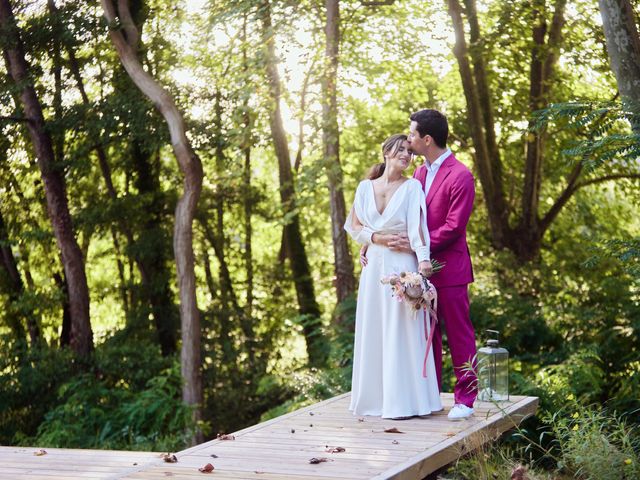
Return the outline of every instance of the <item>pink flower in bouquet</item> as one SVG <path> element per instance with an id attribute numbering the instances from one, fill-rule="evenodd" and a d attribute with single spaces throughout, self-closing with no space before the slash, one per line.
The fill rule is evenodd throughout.
<path id="1" fill-rule="evenodd" d="M 394 298 L 399 302 L 404 302 L 414 309 L 419 310 L 423 308 L 431 309 L 431 303 L 436 297 L 434 286 L 424 277 L 420 273 L 412 272 L 402 272 L 398 274 L 385 275 L 381 280 L 381 283 L 390 285 L 391 291 Z"/>

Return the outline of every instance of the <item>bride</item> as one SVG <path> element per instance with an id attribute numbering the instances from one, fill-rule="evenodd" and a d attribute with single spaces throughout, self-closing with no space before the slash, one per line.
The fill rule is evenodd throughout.
<path id="1" fill-rule="evenodd" d="M 442 409 L 432 351 L 427 358 L 426 377 L 422 375 L 429 326 L 423 319 L 423 310 L 417 311 L 392 297 L 390 286 L 381 284 L 382 276 L 405 271 L 418 271 L 426 275 L 431 273 L 429 237 L 426 225 L 425 197 L 420 181 L 402 176 L 412 160 L 406 135 L 397 134 L 388 138 L 382 146 L 383 163 L 374 166 L 367 177 L 357 188 L 353 207 L 345 223 L 345 229 L 359 243 L 369 245 L 367 256 L 368 262 L 361 272 L 357 303 L 351 401 L 349 409 L 356 415 L 369 415 L 398 419 L 426 415 Z M 393 251 L 385 246 L 385 233 L 407 232 L 414 254 Z"/>

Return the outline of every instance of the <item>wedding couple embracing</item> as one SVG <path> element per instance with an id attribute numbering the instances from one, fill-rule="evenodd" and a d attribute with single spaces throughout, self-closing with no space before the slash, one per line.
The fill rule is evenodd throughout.
<path id="1" fill-rule="evenodd" d="M 358 292 L 351 400 L 350 407 L 354 414 L 396 419 L 424 416 L 443 409 L 440 396 L 442 369 L 442 328 L 446 333 L 455 375 L 454 405 L 447 414 L 451 421 L 471 417 L 477 391 L 476 378 L 470 366 L 476 355 L 475 333 L 469 317 L 468 284 L 474 280 L 466 236 L 466 228 L 473 206 L 475 192 L 473 174 L 447 149 L 448 125 L 446 117 L 438 111 L 427 109 L 411 114 L 409 135 L 397 134 L 388 138 L 382 146 L 383 163 L 374 166 L 357 188 L 354 203 L 345 225 L 347 232 L 363 246 L 361 252 L 362 270 Z M 420 272 L 432 282 L 437 291 L 437 322 L 427 322 L 425 313 L 393 298 L 390 286 L 380 282 L 383 277 L 403 272 Z M 404 176 L 414 154 L 422 157 L 424 162 L 409 179 Z M 445 266 L 434 274 L 432 259 Z"/>

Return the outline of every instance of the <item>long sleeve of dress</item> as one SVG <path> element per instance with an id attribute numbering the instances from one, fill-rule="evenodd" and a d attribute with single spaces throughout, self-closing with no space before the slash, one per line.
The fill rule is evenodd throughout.
<path id="1" fill-rule="evenodd" d="M 361 244 L 368 245 L 372 243 L 371 237 L 374 232 L 368 227 L 362 223 L 361 219 L 365 217 L 363 214 L 365 205 L 363 183 L 362 181 L 357 188 L 353 205 L 347 218 L 344 227 L 348 234 L 357 242 Z"/>
<path id="2" fill-rule="evenodd" d="M 407 233 L 412 250 L 416 253 L 419 262 L 430 260 L 430 239 L 427 224 L 426 199 L 420 183 L 416 180 L 409 180 L 414 184 L 410 186 L 407 214 Z"/>

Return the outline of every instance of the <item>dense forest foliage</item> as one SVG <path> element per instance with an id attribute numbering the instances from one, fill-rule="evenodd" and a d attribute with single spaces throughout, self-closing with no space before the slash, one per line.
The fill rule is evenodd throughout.
<path id="1" fill-rule="evenodd" d="M 410 114 L 421 108 L 438 108 L 450 119 L 450 148 L 474 171 L 477 195 L 469 227 L 469 241 L 476 279 L 470 290 L 472 319 L 481 344 L 486 329 L 497 329 L 511 354 L 512 393 L 540 396 L 539 414 L 492 449 L 458 464 L 451 473 L 459 478 L 506 478 L 517 461 L 529 465 L 531 478 L 639 478 L 640 472 L 640 215 L 640 44 L 637 0 L 567 0 L 327 1 L 0 0 L 0 259 L 0 444 L 60 447 L 173 450 L 349 390 L 356 286 L 359 272 L 358 246 L 348 242 L 342 226 L 356 187 L 370 166 L 380 161 L 379 146 L 389 134 L 407 132 Z M 452 388 L 451 369 L 443 387 Z"/>

